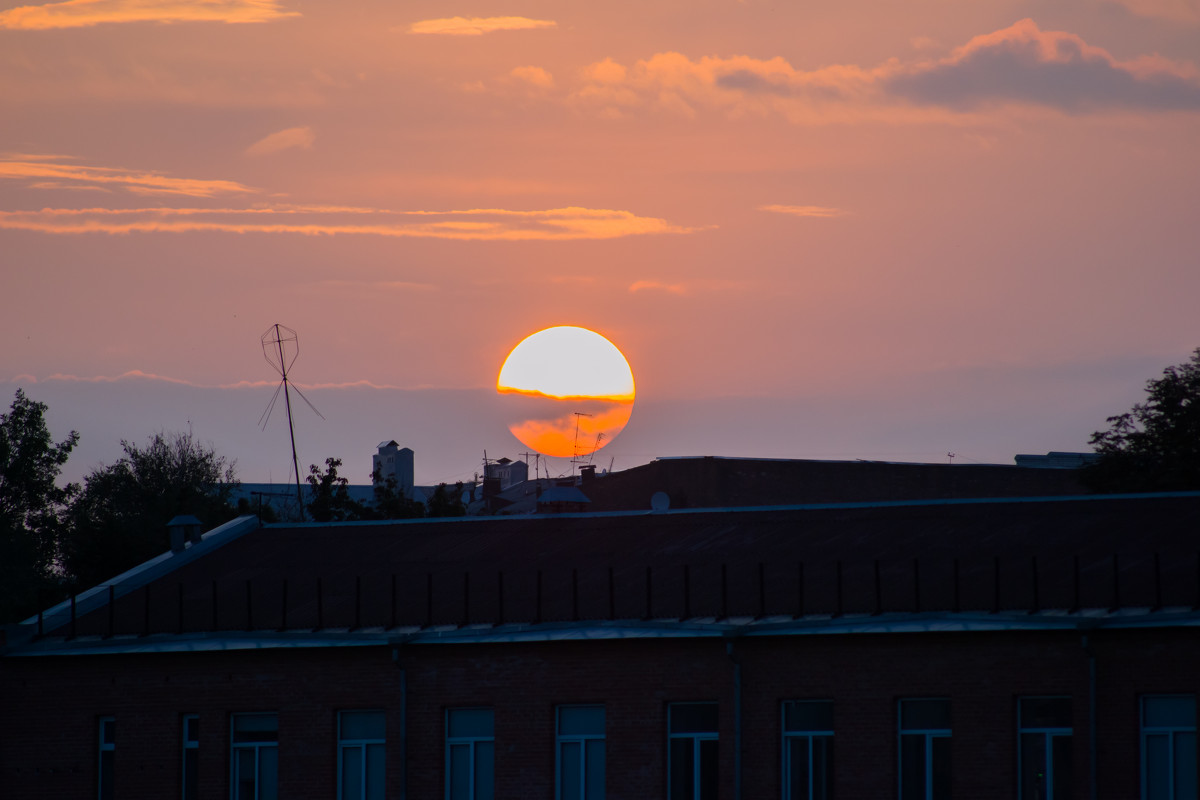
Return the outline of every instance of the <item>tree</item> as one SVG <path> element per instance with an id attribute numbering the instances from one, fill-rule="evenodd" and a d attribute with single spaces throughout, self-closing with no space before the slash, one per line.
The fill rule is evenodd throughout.
<path id="1" fill-rule="evenodd" d="M 467 507 L 460 501 L 463 491 L 463 485 L 460 480 L 455 486 L 452 494 L 447 488 L 447 484 L 443 483 L 438 485 L 429 500 L 428 517 L 454 517 L 465 516 Z"/>
<path id="2" fill-rule="evenodd" d="M 423 504 L 407 497 L 399 490 L 398 484 L 394 476 L 389 475 L 385 481 L 381 481 L 379 471 L 375 471 L 372 476 L 374 487 L 373 493 L 374 499 L 371 518 L 388 520 L 393 519 L 403 519 L 424 517 L 425 511 Z"/>
<path id="3" fill-rule="evenodd" d="M 322 472 L 317 465 L 310 465 L 310 474 L 306 479 L 311 488 L 311 498 L 306 507 L 312 520 L 317 522 L 346 521 L 360 520 L 366 518 L 367 510 L 364 505 L 350 497 L 347 487 L 349 482 L 347 478 L 338 475 L 337 469 L 342 466 L 342 459 L 330 457 L 326 459 L 326 471 Z"/>
<path id="4" fill-rule="evenodd" d="M 18 388 L 9 414 L 0 414 L 0 622 L 14 621 L 36 611 L 43 596 L 56 587 L 55 572 L 56 562 L 55 541 L 61 527 L 65 505 L 78 487 L 72 483 L 60 488 L 56 483 L 62 467 L 80 437 L 74 430 L 61 442 L 54 444 L 45 421 L 46 405 L 30 399 Z"/>
<path id="5" fill-rule="evenodd" d="M 122 439 L 125 456 L 112 465 L 100 467 L 86 477 L 84 487 L 70 507 L 70 528 L 62 542 L 63 566 L 76 587 L 88 587 L 107 579 L 168 549 L 166 523 L 176 515 L 189 514 L 198 517 L 206 528 L 221 524 L 237 515 L 229 496 L 238 484 L 234 464 L 198 442 L 190 433 L 155 434 L 144 448 Z"/>
<path id="6" fill-rule="evenodd" d="M 1110 429 L 1093 433 L 1090 442 L 1098 454 L 1096 462 L 1083 469 L 1083 479 L 1093 490 L 1106 492 L 1145 491 L 1200 490 L 1200 348 L 1196 348 L 1187 363 L 1166 368 L 1161 378 L 1147 381 L 1148 399 L 1143 403 L 1135 404 L 1131 411 L 1107 419 Z"/>

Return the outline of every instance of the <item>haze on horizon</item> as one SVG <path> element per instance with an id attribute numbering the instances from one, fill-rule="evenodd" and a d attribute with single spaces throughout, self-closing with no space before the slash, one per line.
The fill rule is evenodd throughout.
<path id="1" fill-rule="evenodd" d="M 120 441 L 188 427 L 237 462 L 242 480 L 287 480 L 291 461 L 282 424 L 254 428 L 277 379 L 260 354 L 258 339 L 276 321 L 300 333 L 294 378 L 328 419 L 295 411 L 303 466 L 333 456 L 365 465 L 378 442 L 392 438 L 416 450 L 418 481 L 469 479 L 483 455 L 518 457 L 523 448 L 504 425 L 493 386 L 503 357 L 526 335 L 559 324 L 601 330 L 628 356 L 639 394 L 628 428 L 600 454 L 618 469 L 670 454 L 855 459 L 1010 462 L 1014 453 L 1085 449 L 1089 434 L 1140 399 L 1144 383 L 1200 345 L 1200 223 L 1200 3 L 1195 0 L 873 0 L 782 4 L 761 0 L 410 2 L 72 0 L 45 4 L 0 3 L 0 401 L 6 409 L 17 386 L 50 405 L 53 435 L 77 428 L 84 438 L 63 475 L 73 479 L 120 456 Z"/>

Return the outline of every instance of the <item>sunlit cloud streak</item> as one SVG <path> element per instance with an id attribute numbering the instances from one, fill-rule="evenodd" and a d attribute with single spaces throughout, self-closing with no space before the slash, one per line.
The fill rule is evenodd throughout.
<path id="1" fill-rule="evenodd" d="M 315 141 L 315 134 L 309 126 L 300 126 L 282 130 L 271 134 L 261 139 L 246 149 L 246 154 L 252 156 L 267 155 L 290 149 L 310 149 Z"/>
<path id="2" fill-rule="evenodd" d="M 68 0 L 64 2 L 39 5 L 21 6 L 0 12 L 0 28 L 27 30 L 40 30 L 87 27 L 108 23 L 150 22 L 161 23 L 202 22 L 244 23 L 260 23 L 288 17 L 300 16 L 298 12 L 286 11 L 276 0 Z"/>
<path id="3" fill-rule="evenodd" d="M 277 386 L 278 380 L 244 380 L 231 383 L 210 384 L 167 376 L 135 369 L 116 375 L 108 376 L 104 375 L 82 376 L 64 373 L 55 373 L 41 378 L 25 372 L 14 376 L 7 382 L 14 384 L 78 383 L 93 384 L 110 384 L 134 381 L 148 381 L 206 389 L 250 389 Z M 354 389 L 358 388 L 402 390 L 407 388 L 389 384 L 380 384 L 365 379 L 356 381 L 316 383 L 292 382 L 304 389 Z"/>
<path id="4" fill-rule="evenodd" d="M 697 229 L 675 225 L 658 218 L 638 216 L 630 211 L 573 207 L 542 210 L 479 209 L 439 211 L 404 211 L 288 206 L 277 208 L 214 209 L 189 208 L 87 209 L 48 208 L 30 211 L 0 211 L 0 229 L 23 230 L 54 234 L 104 234 L 210 232 L 321 235 L 367 235 L 391 237 L 513 241 L 548 240 L 610 239 L 634 235 L 691 233 Z"/>
<path id="5" fill-rule="evenodd" d="M 505 17 L 470 18 L 458 17 L 425 20 L 411 24 L 408 28 L 408 33 L 461 36 L 476 36 L 499 31 L 539 29 L 556 27 L 557 23 L 551 20 L 541 20 L 515 16 Z"/>
<path id="6" fill-rule="evenodd" d="M 553 77 L 549 72 L 542 68 L 534 66 L 516 67 L 510 71 L 510 75 L 515 78 L 538 88 L 548 89 L 554 87 L 554 81 Z"/>
<path id="7" fill-rule="evenodd" d="M 854 65 L 833 65 L 814 70 L 799 70 L 782 57 L 763 59 L 746 56 L 692 58 L 677 52 L 660 53 L 627 67 L 606 58 L 583 69 L 583 82 L 569 93 L 568 102 L 614 118 L 650 108 L 691 118 L 705 110 L 720 110 L 732 117 L 778 115 L 797 123 L 841 122 L 873 118 L 883 121 L 927 121 L 942 108 L 954 113 L 998 103 L 1030 104 L 1070 112 L 1132 109 L 1147 111 L 1200 109 L 1200 74 L 1194 65 L 1148 55 L 1124 62 L 1072 33 L 1042 30 L 1028 18 L 1002 30 L 974 38 L 942 59 L 892 60 L 871 68 Z"/>
<path id="8" fill-rule="evenodd" d="M 1175 22 L 1194 23 L 1200 23 L 1200 0 L 1109 0 L 1107 1 L 1124 7 L 1131 13 L 1138 16 L 1162 19 Z"/>
<path id="9" fill-rule="evenodd" d="M 0 161 L 0 179 L 29 180 L 32 188 L 117 188 L 139 195 L 171 195 L 195 197 L 213 197 L 218 195 L 254 193 L 258 191 L 235 181 L 176 178 L 152 171 L 138 171 L 119 168 L 94 167 L 58 162 L 63 157 L 54 157 L 43 160 L 37 159 Z"/>
<path id="10" fill-rule="evenodd" d="M 758 210 L 794 216 L 818 218 L 833 218 L 848 215 L 850 212 L 841 209 L 816 206 L 802 206 L 790 205 L 770 204 L 761 206 Z"/>
<path id="11" fill-rule="evenodd" d="M 643 291 L 660 291 L 675 294 L 682 294 L 686 293 L 686 288 L 681 284 L 669 284 L 657 281 L 645 280 L 638 280 L 630 285 L 628 290 L 631 294 Z"/>

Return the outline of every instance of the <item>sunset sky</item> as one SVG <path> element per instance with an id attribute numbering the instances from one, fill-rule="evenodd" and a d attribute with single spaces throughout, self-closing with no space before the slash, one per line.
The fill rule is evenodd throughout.
<path id="1" fill-rule="evenodd" d="M 301 466 L 341 456 L 353 481 L 365 482 L 375 445 L 390 438 L 415 449 L 418 482 L 470 479 L 484 456 L 524 457 L 502 418 L 495 378 L 508 352 L 530 333 L 555 325 L 579 325 L 606 335 L 629 359 L 639 390 L 629 427 L 596 457 L 617 470 L 672 454 L 786 457 L 1011 463 L 1014 453 L 1086 449 L 1088 435 L 1143 396 L 1143 385 L 1200 343 L 1200 0 L 706 0 L 313 2 L 309 0 L 72 0 L 38 6 L 0 2 L 0 397 L 6 410 L 17 387 L 50 405 L 52 434 L 84 436 L 64 475 L 74 480 L 158 430 L 187 430 L 236 461 L 243 481 L 288 480 L 291 462 L 283 420 L 256 427 L 277 379 L 258 341 L 273 322 L 298 331 L 301 351 L 291 375 L 326 418 L 296 409 Z"/>

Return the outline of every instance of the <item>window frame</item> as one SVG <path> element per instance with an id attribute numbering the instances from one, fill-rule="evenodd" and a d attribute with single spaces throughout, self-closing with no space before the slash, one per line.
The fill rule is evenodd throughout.
<path id="1" fill-rule="evenodd" d="M 352 748 L 359 748 L 361 784 L 359 790 L 359 797 L 365 800 L 370 797 L 368 762 L 368 748 L 372 746 L 384 746 L 384 767 L 386 776 L 386 712 L 382 709 L 370 708 L 368 709 L 346 709 L 337 711 L 337 800 L 343 800 L 345 750 Z M 380 738 L 348 738 L 343 735 L 343 716 L 347 714 L 363 714 L 365 713 L 379 714 L 383 725 L 384 735 Z M 386 777 L 383 789 L 386 795 Z"/>
<path id="2" fill-rule="evenodd" d="M 1177 734 L 1191 733 L 1194 738 L 1197 734 L 1197 695 L 1188 693 L 1165 693 L 1163 694 L 1144 694 L 1139 697 L 1139 708 L 1138 712 L 1139 724 L 1140 798 L 1148 798 L 1148 788 L 1149 776 L 1147 760 L 1147 741 L 1149 737 L 1166 736 L 1168 741 L 1167 753 L 1168 757 L 1168 797 L 1172 800 L 1177 800 L 1175 742 Z M 1147 703 L 1150 699 L 1160 700 L 1167 699 L 1183 699 L 1190 700 L 1192 705 L 1192 722 L 1191 726 L 1181 725 L 1148 725 L 1146 721 Z M 1200 769 L 1196 762 L 1195 752 L 1193 751 L 1193 773 Z M 1198 776 L 1193 778 L 1193 782 L 1197 781 Z"/>
<path id="3" fill-rule="evenodd" d="M 230 800 L 258 800 L 262 787 L 262 751 L 269 748 L 275 750 L 276 760 L 276 772 L 273 780 L 278 790 L 279 721 L 277 712 L 269 711 L 249 711 L 230 713 Z M 275 739 L 268 741 L 236 742 L 237 720 L 244 717 L 269 716 L 275 718 Z M 254 790 L 253 797 L 247 798 L 240 797 L 238 793 L 239 760 L 237 756 L 241 750 L 253 750 L 255 758 L 254 771 Z"/>
<path id="4" fill-rule="evenodd" d="M 555 800 L 562 800 L 562 785 L 563 745 L 574 743 L 580 746 L 579 758 L 580 764 L 580 783 L 578 797 L 582 800 L 600 800 L 588 796 L 588 778 L 594 765 L 590 765 L 588 742 L 599 741 L 602 745 L 606 744 L 607 715 L 604 704 L 588 704 L 564 704 L 555 706 Z M 562 734 L 562 712 L 569 709 L 599 709 L 604 715 L 604 730 L 598 734 L 587 733 L 583 734 Z"/>
<path id="5" fill-rule="evenodd" d="M 492 744 L 493 762 L 493 798 L 495 777 L 494 763 L 495 749 L 495 715 L 493 706 L 464 706 L 445 709 L 444 719 L 445 727 L 445 754 L 444 758 L 445 780 L 444 794 L 445 800 L 451 800 L 453 787 L 452 752 L 454 746 L 468 745 L 468 762 L 469 768 L 467 794 L 469 800 L 477 800 L 476 750 L 478 744 L 488 743 Z M 463 736 L 451 736 L 451 717 L 453 713 L 461 711 L 487 711 L 491 715 L 492 731 L 490 736 L 473 735 Z"/>
<path id="6" fill-rule="evenodd" d="M 105 715 L 97 717 L 97 784 L 96 788 L 98 800 L 111 800 L 115 795 L 115 716 L 109 715 Z"/>
<path id="7" fill-rule="evenodd" d="M 828 699 L 805 699 L 803 700 L 784 700 L 780 706 L 780 722 L 782 751 L 781 756 L 781 795 L 784 800 L 788 800 L 793 794 L 793 769 L 791 744 L 793 740 L 806 739 L 806 753 L 809 765 L 808 774 L 808 782 L 804 796 L 812 800 L 819 800 L 832 796 L 832 748 L 834 733 L 832 725 L 827 729 L 789 729 L 787 722 L 788 711 L 790 707 L 806 704 L 818 704 L 829 705 L 831 721 L 833 712 L 833 701 Z M 815 739 L 828 739 L 825 755 L 825 772 L 827 779 L 827 790 L 819 794 L 815 793 L 813 769 Z"/>
<path id="8" fill-rule="evenodd" d="M 933 697 L 909 697 L 897 699 L 897 797 L 901 800 L 937 800 L 934 796 L 934 783 L 932 779 L 936 771 L 934 767 L 934 751 L 933 742 L 938 739 L 952 740 L 952 707 L 950 698 L 943 696 Z M 923 798 L 915 798 L 907 797 L 904 792 L 904 742 L 906 737 L 923 737 L 924 761 L 924 783 L 925 789 Z M 904 724 L 904 704 L 912 702 L 928 702 L 937 701 L 945 702 L 947 706 L 947 713 L 951 720 L 951 727 L 941 728 L 906 728 Z"/>
<path id="9" fill-rule="evenodd" d="M 1056 738 L 1073 739 L 1074 727 L 1026 725 L 1024 718 L 1024 700 L 1067 700 L 1073 703 L 1073 698 L 1068 695 L 1024 695 L 1017 698 L 1017 714 L 1018 800 L 1028 800 L 1024 795 L 1024 779 L 1025 769 L 1023 740 L 1026 735 L 1040 735 L 1044 737 L 1045 770 L 1046 776 L 1044 782 L 1046 793 L 1044 800 L 1070 800 L 1055 797 L 1055 768 L 1053 744 Z"/>
<path id="10" fill-rule="evenodd" d="M 693 800 L 702 800 L 702 743 L 708 741 L 719 742 L 719 704 L 715 701 L 685 701 L 669 703 L 667 707 L 667 792 L 669 798 L 673 781 L 674 768 L 671 745 L 673 741 L 687 739 L 692 740 L 692 770 Z M 675 710 L 683 706 L 713 706 L 717 714 L 717 724 L 715 729 L 711 731 L 673 732 L 672 718 Z M 719 793 L 719 777 L 716 791 Z"/>

